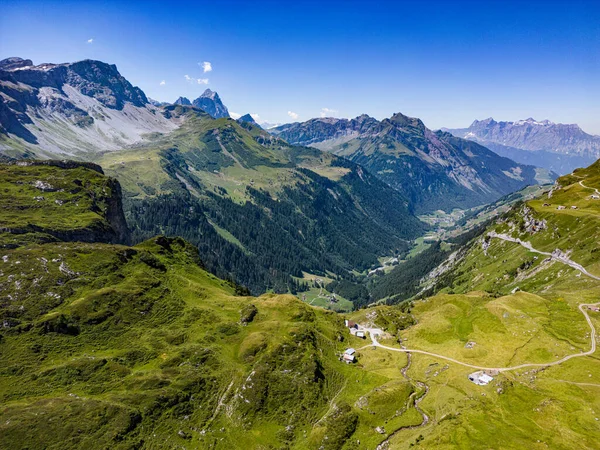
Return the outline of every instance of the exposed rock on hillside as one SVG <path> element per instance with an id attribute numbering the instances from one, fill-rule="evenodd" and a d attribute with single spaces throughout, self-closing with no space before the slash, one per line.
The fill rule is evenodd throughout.
<path id="1" fill-rule="evenodd" d="M 29 60 L 10 58 L 0 63 L 0 152 L 23 157 L 23 149 L 34 150 L 38 157 L 53 157 L 64 154 L 75 156 L 90 152 L 121 149 L 132 144 L 142 142 L 149 133 L 163 133 L 173 130 L 178 124 L 163 117 L 154 106 L 150 104 L 142 90 L 133 86 L 120 74 L 115 66 L 99 61 L 86 60 L 74 63 L 31 65 Z"/>
<path id="2" fill-rule="evenodd" d="M 129 231 L 123 214 L 120 185 L 116 180 L 104 176 L 101 167 L 91 163 L 80 163 L 69 161 L 24 161 L 0 166 L 2 175 L 0 183 L 7 196 L 3 206 L 2 234 L 1 245 L 11 247 L 25 241 L 50 241 L 54 240 L 67 241 L 125 243 L 129 242 Z"/>

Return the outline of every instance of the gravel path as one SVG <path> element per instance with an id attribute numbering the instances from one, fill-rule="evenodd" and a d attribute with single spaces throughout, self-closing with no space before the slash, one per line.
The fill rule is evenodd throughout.
<path id="1" fill-rule="evenodd" d="M 372 346 L 383 348 L 387 350 L 408 353 L 417 353 L 426 355 L 478 370 L 487 370 L 501 372 L 510 371 L 532 367 L 545 367 L 558 365 L 574 358 L 589 356 L 595 352 L 597 344 L 596 335 L 596 330 L 590 318 L 586 308 L 593 306 L 600 306 L 600 302 L 595 303 L 583 303 L 578 306 L 580 311 L 584 316 L 591 330 L 590 336 L 591 348 L 587 351 L 568 355 L 559 360 L 546 363 L 529 363 L 506 367 L 487 367 L 475 365 L 463 362 L 450 357 L 422 350 L 390 347 L 382 344 L 376 339 L 384 333 L 380 329 L 372 328 L 362 328 L 369 332 L 372 342 Z M 548 256 L 557 261 L 572 267 L 589 277 L 600 281 L 599 277 L 588 272 L 584 267 L 568 258 L 568 256 L 559 250 L 550 253 L 537 250 L 532 247 L 531 243 L 507 235 L 490 232 L 488 236 L 520 244 L 524 247 L 533 252 Z"/>

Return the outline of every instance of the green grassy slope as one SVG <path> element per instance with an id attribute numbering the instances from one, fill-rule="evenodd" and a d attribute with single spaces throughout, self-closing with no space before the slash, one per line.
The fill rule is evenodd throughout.
<path id="1" fill-rule="evenodd" d="M 179 238 L 154 237 L 133 247 L 106 243 L 35 239 L 3 244 L 0 266 L 0 358 L 0 448 L 219 448 L 373 449 L 382 444 L 388 448 L 547 448 L 597 448 L 600 411 L 600 361 L 596 355 L 572 359 L 558 366 L 501 372 L 488 386 L 476 386 L 466 378 L 473 369 L 432 356 L 397 352 L 365 345 L 369 342 L 350 335 L 338 314 L 309 306 L 291 295 L 237 296 L 233 285 L 206 272 L 194 246 Z M 404 346 L 441 354 L 472 365 L 501 366 L 554 361 L 589 349 L 589 327 L 575 305 L 599 299 L 600 282 L 590 281 L 556 262 L 521 264 L 533 257 L 522 247 L 492 240 L 483 254 L 478 240 L 447 274 L 445 293 L 415 303 L 369 308 L 352 313 L 348 318 L 385 330 L 379 342 L 392 347 Z M 546 229 L 527 237 L 541 248 L 552 248 L 545 231 L 569 243 L 562 221 L 582 242 L 571 254 L 592 272 L 597 271 L 597 248 L 586 232 L 596 237 L 596 205 L 590 197 L 598 184 L 596 167 L 559 180 L 562 187 L 554 191 L 551 199 L 528 201 L 528 219 L 540 202 L 576 202 L 581 208 L 545 212 Z M 65 192 L 85 175 L 87 192 L 101 192 L 108 180 L 98 172 L 49 166 L 29 168 L 40 181 L 63 180 Z M 525 238 L 522 205 L 493 226 Z M 46 216 L 31 214 L 31 224 L 60 223 L 61 210 L 50 207 Z M 10 185 L 24 180 L 21 166 L 3 166 Z M 357 349 L 357 364 L 345 365 L 338 357 L 348 346 Z M 88 204 L 82 201 L 71 206 L 74 217 L 86 217 Z M 591 320 L 600 329 L 600 316 L 590 311 Z M 510 293 L 517 282 L 522 291 Z M 18 204 L 6 210 L 7 219 Z"/>
<path id="2" fill-rule="evenodd" d="M 383 357 L 366 353 L 359 365 L 348 366 L 337 359 L 349 345 L 359 348 L 365 341 L 349 336 L 339 315 L 309 306 L 290 295 L 266 295 L 258 298 L 235 296 L 233 285 L 205 272 L 195 247 L 180 238 L 155 237 L 133 247 L 92 242 L 22 240 L 20 244 L 3 245 L 0 267 L 0 360 L 0 447 L 5 448 L 282 448 L 342 448 L 352 435 L 374 445 L 381 437 L 373 428 L 393 416 L 393 426 L 419 422 L 414 410 L 405 407 L 415 387 L 388 367 L 403 365 L 403 355 Z M 66 192 L 82 175 L 80 170 L 52 166 L 33 173 L 43 181 L 62 180 Z M 89 192 L 101 191 L 108 180 L 99 174 L 85 172 Z M 45 216 L 30 215 L 31 223 L 59 221 L 61 211 L 49 207 Z M 87 215 L 86 202 L 80 202 L 71 210 L 75 217 Z M 9 180 L 22 170 L 18 165 L 3 168 Z"/>
<path id="3" fill-rule="evenodd" d="M 429 417 L 429 423 L 423 427 L 399 431 L 389 442 L 389 449 L 407 449 L 417 444 L 423 448 L 448 449 L 470 449 L 475 448 L 498 449 L 544 448 L 563 449 L 598 449 L 597 437 L 600 427 L 596 419 L 600 417 L 600 359 L 596 356 L 572 359 L 561 365 L 545 368 L 528 368 L 494 375 L 494 379 L 488 386 L 478 386 L 467 380 L 467 375 L 476 370 L 430 356 L 413 353 L 413 363 L 407 374 L 410 378 L 428 385 L 428 392 L 419 405 Z M 418 324 L 400 332 L 404 345 L 452 357 L 469 364 L 496 367 L 533 362 L 550 362 L 566 355 L 589 350 L 589 329 L 582 316 L 566 302 L 526 293 L 497 297 L 475 292 L 467 294 L 441 295 L 417 302 L 412 311 Z M 600 325 L 600 316 L 592 315 L 596 328 Z M 469 342 L 474 343 L 472 349 L 464 346 Z"/>
<path id="4" fill-rule="evenodd" d="M 115 242 L 127 241 L 127 230 L 121 207 L 121 193 L 119 185 L 112 179 L 104 177 L 100 167 L 92 164 L 55 161 L 45 162 L 23 162 L 18 164 L 0 165 L 0 190 L 2 197 L 0 231 L 0 244 L 14 246 L 28 240 L 47 241 L 58 240 L 69 240 Z M 57 170 L 58 166 L 64 170 Z"/>
<path id="5" fill-rule="evenodd" d="M 437 289 L 443 293 L 416 303 L 412 311 L 418 323 L 400 333 L 405 346 L 450 357 L 469 364 L 487 367 L 503 367 L 529 363 L 546 363 L 590 350 L 590 329 L 578 307 L 582 303 L 600 302 L 600 282 L 554 259 L 530 251 L 518 244 L 487 236 L 489 232 L 503 233 L 530 243 L 536 249 L 549 252 L 559 249 L 594 275 L 600 276 L 600 201 L 592 197 L 600 185 L 600 162 L 559 179 L 551 193 L 516 206 L 493 224 L 478 238 L 458 252 L 456 261 L 444 272 L 437 272 Z M 418 441 L 424 448 L 472 448 L 517 449 L 522 448 L 597 449 L 600 430 L 600 359 L 596 353 L 590 356 L 575 358 L 557 366 L 522 369 L 500 373 L 489 386 L 477 387 L 466 379 L 467 374 L 475 370 L 450 362 L 442 372 L 437 371 L 447 363 L 439 358 L 416 354 L 408 375 L 427 384 L 430 390 L 420 405 L 430 418 L 430 424 L 416 430 L 403 430 L 390 440 L 390 448 L 407 448 Z M 590 317 L 597 330 L 600 325 L 600 316 L 591 310 Z"/>

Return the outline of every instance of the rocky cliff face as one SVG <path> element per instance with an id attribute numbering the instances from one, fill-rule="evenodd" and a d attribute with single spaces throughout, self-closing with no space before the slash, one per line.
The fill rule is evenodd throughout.
<path id="1" fill-rule="evenodd" d="M 23 156 L 22 148 L 33 151 L 38 157 L 75 157 L 79 154 L 100 151 L 115 150 L 143 141 L 148 134 L 169 132 L 178 126 L 160 114 L 156 107 L 150 104 L 143 91 L 131 85 L 118 71 L 116 66 L 97 61 L 87 60 L 74 63 L 33 65 L 31 61 L 18 58 L 9 58 L 0 62 L 0 153 L 10 153 L 14 156 Z"/>
<path id="2" fill-rule="evenodd" d="M 15 63 L 0 62 L 0 67 L 3 73 L 0 73 L 0 80 L 28 85 L 38 89 L 49 87 L 61 91 L 65 84 L 73 87 L 85 95 L 94 98 L 107 107 L 121 110 L 124 106 L 128 102 L 141 108 L 149 102 L 142 90 L 133 86 L 118 72 L 117 67 L 100 61 L 88 60 L 64 64 L 48 64 L 21 66 L 30 60 L 26 60 L 15 67 Z"/>
<path id="3" fill-rule="evenodd" d="M 536 184 L 536 168 L 519 164 L 499 156 L 478 144 L 454 137 L 448 133 L 430 131 L 421 120 L 398 113 L 382 121 L 363 115 L 351 120 L 330 118 L 313 119 L 307 122 L 284 125 L 268 131 L 294 144 L 308 145 L 343 156 L 364 166 L 381 179 L 407 196 L 412 202 L 417 211 L 425 212 L 437 209 L 465 208 L 492 201 L 527 184 Z"/>
<path id="4" fill-rule="evenodd" d="M 0 165 L 1 180 L 0 185 L 8 196 L 0 213 L 1 233 L 0 246 L 13 247 L 18 244 L 32 241 L 43 242 L 57 240 L 67 242 L 98 242 L 128 244 L 130 239 L 129 232 L 123 212 L 120 185 L 115 179 L 105 177 L 100 166 L 92 163 L 51 160 L 46 161 L 22 161 Z"/>
<path id="5" fill-rule="evenodd" d="M 33 66 L 33 62 L 31 60 L 18 57 L 11 57 L 0 61 L 0 70 L 9 70 L 20 69 L 26 67 Z"/>
<path id="6" fill-rule="evenodd" d="M 204 93 L 199 97 L 192 102 L 192 105 L 203 110 L 209 114 L 214 118 L 230 117 L 228 110 L 222 102 L 218 94 L 210 89 L 206 89 Z"/>

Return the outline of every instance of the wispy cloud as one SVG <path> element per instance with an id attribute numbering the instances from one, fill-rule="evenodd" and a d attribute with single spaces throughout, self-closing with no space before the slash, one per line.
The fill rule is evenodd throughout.
<path id="1" fill-rule="evenodd" d="M 161 85 L 159 86 L 163 86 L 166 85 L 166 81 L 164 80 L 163 80 L 159 83 Z"/>
<path id="2" fill-rule="evenodd" d="M 186 80 L 187 81 L 193 84 L 201 84 L 205 85 L 209 84 L 209 80 L 208 78 L 204 78 L 198 79 L 191 77 L 187 74 L 183 76 Z"/>
<path id="3" fill-rule="evenodd" d="M 204 73 L 210 72 L 213 70 L 211 62 L 205 61 L 201 63 L 197 63 L 202 67 Z"/>
<path id="4" fill-rule="evenodd" d="M 89 44 L 92 44 L 94 40 L 95 39 L 91 38 L 87 40 L 88 45 Z"/>
<path id="5" fill-rule="evenodd" d="M 296 113 L 292 111 L 288 111 L 287 113 L 289 117 L 295 120 L 298 119 L 299 115 Z"/>
<path id="6" fill-rule="evenodd" d="M 236 120 L 241 117 L 241 114 L 231 111 L 229 111 L 229 113 L 231 117 L 232 118 Z"/>
<path id="7" fill-rule="evenodd" d="M 322 108 L 320 113 L 320 117 L 322 118 L 335 116 L 338 112 L 338 110 L 327 108 Z"/>
<path id="8" fill-rule="evenodd" d="M 261 119 L 260 115 L 257 113 L 250 113 L 250 116 L 258 123 Z"/>

